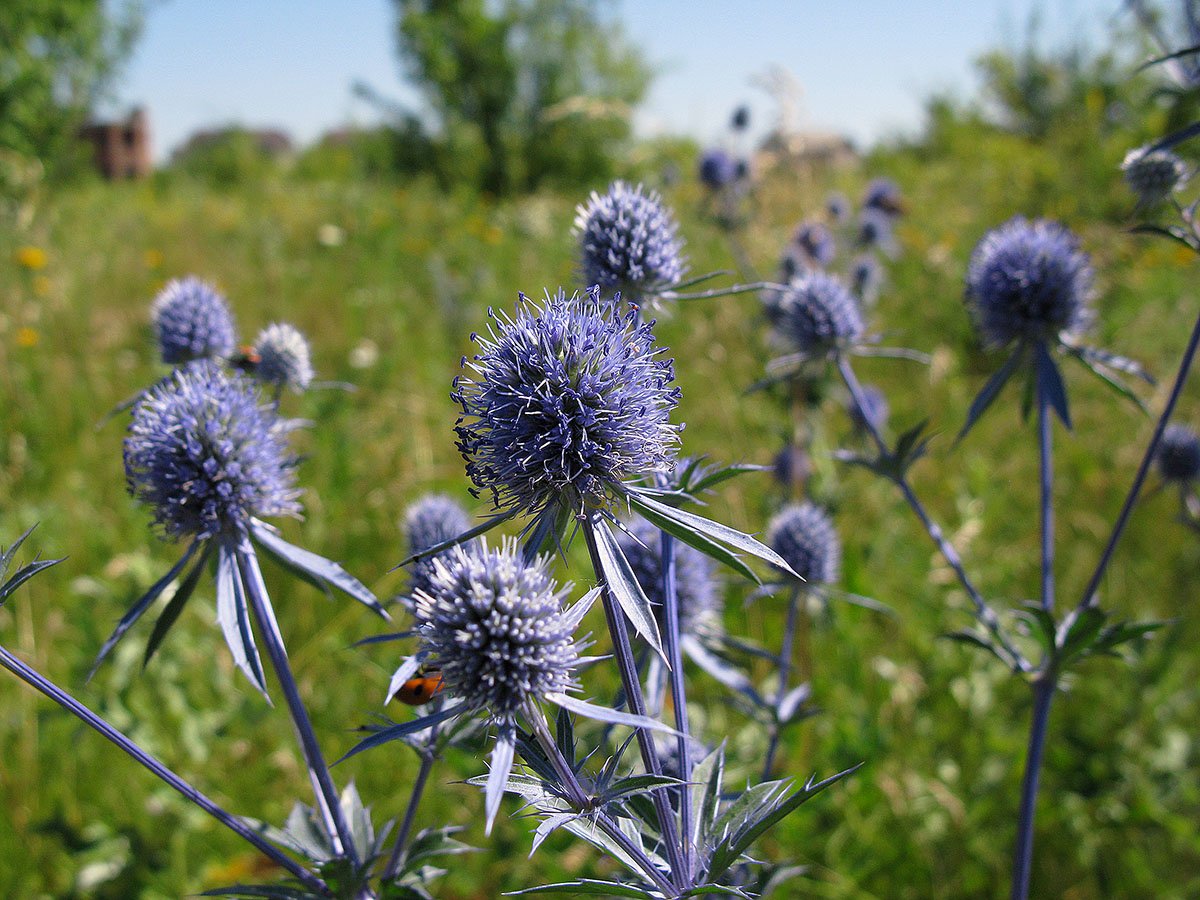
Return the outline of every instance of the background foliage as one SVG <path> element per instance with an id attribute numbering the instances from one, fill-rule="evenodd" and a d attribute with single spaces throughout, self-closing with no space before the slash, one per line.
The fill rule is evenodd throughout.
<path id="1" fill-rule="evenodd" d="M 384 596 L 400 586 L 398 519 L 408 503 L 430 488 L 466 493 L 447 390 L 486 307 L 574 281 L 572 218 L 585 192 L 544 189 L 499 201 L 482 196 L 469 178 L 449 191 L 434 179 L 372 179 L 299 165 L 290 173 L 271 167 L 225 186 L 178 171 L 141 184 L 94 185 L 32 197 L 32 214 L 4 218 L 0 245 L 0 541 L 41 521 L 32 543 L 67 560 L 0 611 L 5 642 L 236 811 L 278 822 L 307 787 L 284 720 L 238 679 L 202 603 L 194 604 L 145 677 L 135 639 L 85 688 L 81 679 L 115 620 L 173 558 L 123 491 L 119 424 L 95 427 L 103 412 L 155 377 L 146 307 L 166 278 L 196 272 L 226 290 L 246 332 L 286 317 L 313 336 L 320 377 L 356 383 L 357 392 L 315 391 L 303 400 L 315 427 L 301 435 L 307 519 L 286 531 L 351 568 Z M 851 171 L 780 170 L 766 174 L 743 244 L 767 271 L 799 218 L 817 209 L 831 187 L 855 196 L 869 175 L 888 174 L 902 185 L 910 205 L 875 321 L 890 341 L 932 353 L 930 368 L 878 359 L 862 363 L 863 377 L 886 386 L 897 428 L 931 415 L 940 437 L 913 475 L 988 595 L 1012 606 L 1037 591 L 1036 468 L 1031 435 L 1012 405 L 987 416 L 959 449 L 950 440 L 993 362 L 977 347 L 960 300 L 966 259 L 983 231 L 1016 213 L 1058 217 L 1079 232 L 1100 273 L 1096 344 L 1143 359 L 1160 377 L 1170 375 L 1195 309 L 1195 263 L 1165 244 L 1127 234 L 1132 205 L 1115 170 L 1126 149 L 1162 132 L 1174 106 L 1123 63 L 1037 58 L 1049 80 L 1079 78 L 1056 113 L 1042 115 L 1041 80 L 1013 76 L 1028 60 L 991 61 L 985 101 L 934 100 L 923 136 L 883 147 Z M 829 774 L 865 759 L 866 767 L 773 831 L 763 850 L 810 866 L 786 896 L 951 898 L 995 895 L 1007 879 L 1028 696 L 981 656 L 937 636 L 969 622 L 967 603 L 890 487 L 817 454 L 815 491 L 833 506 L 846 545 L 844 587 L 892 605 L 895 617 L 839 606 L 803 639 L 801 664 L 823 713 L 795 731 L 784 755 L 788 772 Z M 1190 896 L 1200 891 L 1195 711 L 1200 702 L 1195 590 L 1200 544 L 1173 521 L 1172 498 L 1161 492 L 1143 500 L 1103 587 L 1104 603 L 1122 617 L 1175 619 L 1131 664 L 1093 662 L 1054 709 L 1039 811 L 1034 883 L 1043 897 Z M 5 896 L 173 897 L 260 874 L 257 858 L 26 688 L 6 679 L 0 686 L 0 878 Z M 675 308 L 658 327 L 677 360 L 687 452 L 768 463 L 789 428 L 768 396 L 743 393 L 762 374 L 763 336 L 756 301 L 746 296 Z M 1058 437 L 1062 596 L 1082 590 L 1153 423 L 1082 378 L 1071 378 L 1076 434 Z M 377 627 L 361 610 L 293 586 L 272 590 L 301 684 L 331 754 L 353 745 L 352 729 L 377 709 L 395 660 L 386 647 L 360 652 L 347 645 Z M 462 754 L 440 767 L 418 823 L 458 822 L 484 851 L 462 858 L 441 885 L 444 897 L 488 897 L 543 880 L 603 871 L 590 852 L 560 835 L 531 860 L 526 823 L 502 816 L 491 841 L 483 841 L 480 793 L 457 782 L 482 771 L 480 760 Z M 417 761 L 398 746 L 342 765 L 383 814 L 398 814 Z M 700 673 L 692 673 L 704 731 L 752 771 L 764 744 Z M 699 189 L 688 183 L 669 189 L 696 272 L 730 265 L 723 235 L 705 222 Z M 760 531 L 778 500 L 767 475 L 735 481 L 713 499 L 714 514 L 746 530 Z M 773 644 L 783 621 L 779 599 L 742 608 L 742 586 L 728 585 L 730 630 Z M 851 439 L 849 422 L 831 396 L 820 451 Z M 1200 390 L 1188 388 L 1182 416 L 1200 419 Z M 569 571 L 585 579 L 575 548 Z"/>

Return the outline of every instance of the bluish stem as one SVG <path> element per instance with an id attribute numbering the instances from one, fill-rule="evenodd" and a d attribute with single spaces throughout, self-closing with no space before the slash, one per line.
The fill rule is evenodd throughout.
<path id="1" fill-rule="evenodd" d="M 983 624 L 997 644 L 1008 654 L 1011 666 L 1018 671 L 1029 671 L 1029 664 L 1003 633 L 997 615 L 971 581 L 956 550 L 946 537 L 938 524 L 932 520 L 912 488 L 905 474 L 901 471 L 894 480 L 910 507 L 917 516 L 936 547 L 954 572 L 974 605 L 976 618 Z M 837 363 L 839 371 L 845 383 L 874 443 L 881 454 L 887 454 L 889 449 L 878 428 L 866 413 L 866 405 L 861 387 L 846 356 L 839 356 Z"/>
<path id="2" fill-rule="evenodd" d="M 239 836 L 311 889 L 329 896 L 328 887 L 321 879 L 287 856 L 239 818 L 229 813 L 169 769 L 98 715 L 0 646 L 0 665 L 79 719 L 119 748 L 181 795 Z"/>
<path id="3" fill-rule="evenodd" d="M 1082 608 L 1096 604 L 1096 592 L 1110 562 L 1117 544 L 1122 535 L 1150 468 L 1156 456 L 1163 432 L 1173 414 L 1200 343 L 1200 316 L 1198 316 L 1182 358 L 1168 400 L 1159 418 L 1151 440 L 1144 454 L 1130 489 L 1096 568 L 1084 591 L 1078 606 Z"/>
<path id="4" fill-rule="evenodd" d="M 790 679 L 794 642 L 798 619 L 802 587 L 798 584 L 793 587 L 790 595 L 784 634 L 779 655 L 778 690 L 775 702 L 776 712 L 776 720 L 772 727 L 770 739 L 764 763 L 762 781 L 768 781 L 774 764 L 779 742 L 781 727 L 779 720 L 779 713 Z"/>
<path id="5" fill-rule="evenodd" d="M 316 785 L 316 796 L 327 823 L 327 829 L 336 854 L 348 858 L 355 868 L 361 863 L 353 838 L 353 834 L 345 819 L 330 771 L 321 750 L 289 664 L 283 640 L 269 600 L 254 551 L 247 540 L 243 540 L 236 551 L 251 607 L 266 646 L 268 656 L 281 686 L 310 776 Z"/>
<path id="6" fill-rule="evenodd" d="M 382 878 L 386 882 L 394 879 L 402 867 L 406 854 L 407 844 L 415 819 L 416 811 L 422 797 L 424 789 L 436 757 L 434 750 L 438 726 L 434 724 L 429 743 L 421 752 L 421 763 L 412 787 L 409 800 L 389 858 L 384 870 Z"/>
<path id="7" fill-rule="evenodd" d="M 1037 354 L 1039 371 L 1037 377 L 1040 511 L 1041 563 L 1041 603 L 1044 610 L 1049 612 L 1053 611 L 1055 596 L 1054 561 L 1054 520 L 1052 486 L 1053 478 L 1052 455 L 1052 419 L 1050 415 L 1049 402 L 1040 368 L 1044 365 L 1052 365 L 1045 350 Z"/>
<path id="8" fill-rule="evenodd" d="M 595 535 L 594 518 L 588 517 L 582 521 L 582 529 L 595 575 L 601 586 L 601 599 L 622 684 L 630 712 L 639 716 L 647 716 L 645 701 L 623 612 L 616 603 L 603 572 Z M 683 862 L 678 831 L 666 788 L 651 791 L 663 840 L 673 876 L 681 889 L 690 878 Z M 649 728 L 636 728 L 635 732 L 642 759 L 647 772 L 655 776 L 662 776 L 661 764 Z"/>
<path id="9" fill-rule="evenodd" d="M 665 647 L 670 665 L 670 684 L 672 693 L 675 727 L 679 734 L 677 741 L 680 764 L 679 780 L 689 782 L 692 774 L 688 716 L 680 639 L 680 614 L 676 580 L 676 558 L 673 538 L 665 532 L 660 532 L 666 641 Z M 693 856 L 691 844 L 693 814 L 691 790 L 685 783 L 679 788 L 683 859 L 690 880 L 693 870 Z"/>
<path id="10" fill-rule="evenodd" d="M 1056 688 L 1056 674 L 1051 670 L 1040 677 L 1034 684 L 1034 705 L 1021 793 L 1011 895 L 1012 900 L 1027 900 L 1029 889 L 1032 863 L 1033 831 L 1040 771 L 1051 704 Z"/>
<path id="11" fill-rule="evenodd" d="M 525 712 L 533 728 L 533 733 L 559 778 L 561 785 L 568 794 L 567 800 L 577 812 L 591 807 L 591 800 L 547 728 L 544 717 L 540 710 L 530 707 Z M 635 845 L 611 818 L 608 814 L 601 810 L 591 816 L 597 825 L 642 869 L 666 897 L 678 896 L 677 890 L 639 846 Z"/>

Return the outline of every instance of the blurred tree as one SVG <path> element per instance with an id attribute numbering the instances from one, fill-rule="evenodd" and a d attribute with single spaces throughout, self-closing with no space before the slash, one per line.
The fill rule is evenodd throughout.
<path id="1" fill-rule="evenodd" d="M 140 0 L 3 0 L 0 4 L 0 149 L 40 160 L 51 174 L 61 174 L 83 158 L 77 139 L 78 129 L 126 60 L 141 29 L 143 8 Z"/>
<path id="2" fill-rule="evenodd" d="M 436 165 L 443 179 L 458 180 L 475 175 L 483 189 L 498 194 L 532 189 L 547 181 L 572 183 L 609 177 L 613 152 L 630 136 L 632 108 L 642 99 L 652 73 L 598 0 L 509 0 L 500 4 L 486 0 L 396 0 L 398 53 L 406 75 L 420 91 L 428 107 L 425 120 L 439 146 Z"/>

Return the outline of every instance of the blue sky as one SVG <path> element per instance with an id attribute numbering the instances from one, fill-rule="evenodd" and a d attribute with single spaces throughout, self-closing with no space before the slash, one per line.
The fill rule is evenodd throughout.
<path id="1" fill-rule="evenodd" d="M 919 126 L 922 100 L 936 90 L 968 91 L 974 85 L 971 62 L 986 49 L 1017 44 L 1033 9 L 1041 11 L 1040 39 L 1051 47 L 1080 32 L 1099 42 L 1120 9 L 1121 0 L 856 0 L 852 2 L 669 0 L 624 0 L 613 5 L 627 32 L 660 72 L 636 123 L 641 133 L 685 133 L 706 141 L 718 137 L 733 107 L 748 102 L 759 130 L 770 124 L 775 104 L 751 81 L 774 64 L 788 69 L 802 87 L 802 123 L 813 129 L 842 132 L 862 143 Z M 144 34 L 110 105 L 117 110 L 139 102 L 150 109 L 155 155 L 160 159 L 195 129 L 221 124 L 282 127 L 302 143 L 334 126 L 375 121 L 372 107 L 352 96 L 351 85 L 358 79 L 401 101 L 415 98 L 402 84 L 394 54 L 392 4 L 386 0 L 159 0 L 150 6 Z"/>

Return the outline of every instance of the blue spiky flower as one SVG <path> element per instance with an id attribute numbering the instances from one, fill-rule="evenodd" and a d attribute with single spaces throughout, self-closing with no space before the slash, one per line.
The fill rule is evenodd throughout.
<path id="1" fill-rule="evenodd" d="M 835 192 L 828 195 L 825 202 L 825 211 L 830 220 L 837 224 L 845 223 L 849 218 L 851 210 L 848 198 L 843 194 Z"/>
<path id="2" fill-rule="evenodd" d="M 197 359 L 229 357 L 236 345 L 236 332 L 232 315 L 225 299 L 210 285 L 194 277 L 171 280 L 154 300 L 151 312 L 153 326 L 163 362 L 176 366 Z"/>
<path id="3" fill-rule="evenodd" d="M 777 333 L 788 350 L 806 359 L 827 357 L 860 341 L 865 327 L 857 302 L 839 278 L 823 272 L 807 272 L 789 283 L 785 289 L 767 297 L 767 313 Z"/>
<path id="4" fill-rule="evenodd" d="M 462 364 L 473 374 L 456 378 L 452 396 L 464 413 L 455 429 L 468 474 L 478 490 L 489 490 L 497 509 L 536 514 L 556 503 L 572 509 L 607 506 L 612 497 L 625 492 L 620 483 L 631 478 L 672 469 L 681 426 L 671 424 L 670 416 L 679 399 L 672 362 L 655 342 L 651 322 L 641 322 L 637 309 L 602 297 L 595 286 L 582 296 L 567 296 L 561 289 L 538 304 L 521 294 L 513 316 L 491 312 L 488 336 L 473 336 L 481 351 Z"/>
<path id="5" fill-rule="evenodd" d="M 875 207 L 864 207 L 860 212 L 857 223 L 857 240 L 860 246 L 870 248 L 877 248 L 890 252 L 894 247 L 892 217 Z"/>
<path id="6" fill-rule="evenodd" d="M 866 209 L 876 210 L 890 217 L 898 216 L 904 212 L 904 202 L 902 194 L 898 185 L 890 179 L 880 177 L 871 180 L 864 191 L 862 206 Z"/>
<path id="7" fill-rule="evenodd" d="M 311 362 L 311 352 L 308 340 L 298 329 L 288 323 L 274 323 L 263 329 L 255 339 L 254 346 L 258 359 L 253 371 L 260 380 L 279 389 L 288 388 L 298 393 L 305 391 L 313 380 L 314 372 Z"/>
<path id="8" fill-rule="evenodd" d="M 1153 150 L 1143 147 L 1129 151 L 1120 166 L 1126 182 L 1138 197 L 1139 204 L 1146 206 L 1157 204 L 1185 185 L 1189 177 L 1188 165 L 1179 157 L 1168 150 Z"/>
<path id="9" fill-rule="evenodd" d="M 841 542 L 831 519 L 823 509 L 809 502 L 786 506 L 768 524 L 767 539 L 772 548 L 809 584 L 814 586 L 835 582 L 839 576 L 841 556 Z"/>
<path id="10" fill-rule="evenodd" d="M 1059 223 L 1043 220 L 1030 221 L 1018 216 L 986 234 L 972 253 L 967 275 L 967 299 L 985 344 L 998 348 L 1022 340 L 1057 340 L 1061 334 L 1073 334 L 1082 331 L 1088 323 L 1093 274 L 1087 255 L 1079 250 L 1077 238 Z"/>
<path id="11" fill-rule="evenodd" d="M 688 545 L 676 542 L 674 549 L 676 588 L 679 610 L 680 634 L 694 634 L 706 624 L 712 622 L 719 609 L 719 598 L 711 559 Z M 635 519 L 625 524 L 629 533 L 619 532 L 617 536 L 619 544 L 647 598 L 651 601 L 660 631 L 666 631 L 664 602 L 661 534 L 657 527 L 643 519 Z"/>
<path id="12" fill-rule="evenodd" d="M 836 255 L 836 244 L 833 236 L 828 227 L 819 221 L 811 220 L 800 224 L 793 235 L 792 244 L 799 252 L 802 260 L 811 266 L 826 267 L 833 261 Z"/>
<path id="13" fill-rule="evenodd" d="M 1168 426 L 1162 434 L 1158 448 L 1156 460 L 1160 475 L 1167 482 L 1184 485 L 1200 479 L 1200 436 L 1188 426 L 1176 423 Z"/>
<path id="14" fill-rule="evenodd" d="M 872 254 L 859 254 L 851 263 L 849 275 L 851 291 L 863 303 L 869 305 L 873 304 L 878 294 L 882 280 L 882 273 L 879 263 Z"/>
<path id="15" fill-rule="evenodd" d="M 461 534 L 470 528 L 471 522 L 466 510 L 456 501 L 446 495 L 431 494 L 423 497 L 411 506 L 405 515 L 404 528 L 410 555 L 415 555 Z M 434 570 L 434 559 L 448 557 L 449 550 L 433 558 L 423 557 L 414 562 L 410 568 L 409 595 L 429 588 Z"/>
<path id="16" fill-rule="evenodd" d="M 699 179 L 708 188 L 714 191 L 719 190 L 735 181 L 739 176 L 739 168 L 738 163 L 730 154 L 719 148 L 714 148 L 707 151 L 702 155 L 699 165 Z"/>
<path id="17" fill-rule="evenodd" d="M 287 436 L 292 427 L 262 402 L 255 384 L 238 373 L 228 374 L 212 361 L 197 361 L 175 371 L 171 376 L 146 392 L 137 403 L 123 449 L 128 490 L 140 501 L 152 507 L 156 523 L 170 537 L 194 536 L 200 539 L 244 533 L 252 518 L 300 514 L 295 474 L 296 458 L 288 451 Z"/>
<path id="18" fill-rule="evenodd" d="M 427 587 L 415 594 L 414 611 L 422 650 L 440 669 L 449 695 L 462 700 L 471 709 L 484 709 L 495 722 L 512 723 L 527 704 L 575 689 L 580 647 L 573 636 L 578 623 L 564 608 L 563 603 L 572 586 L 559 587 L 549 574 L 549 557 L 540 557 L 529 563 L 524 562 L 515 541 L 507 540 L 497 549 L 482 541 L 475 553 L 456 546 L 445 558 L 437 558 Z"/>
<path id="19" fill-rule="evenodd" d="M 592 193 L 587 204 L 578 207 L 575 226 L 579 235 L 583 278 L 587 285 L 599 284 L 605 290 L 618 289 L 640 296 L 679 282 L 686 270 L 682 255 L 677 223 L 657 192 L 616 180 L 605 194 Z"/>

